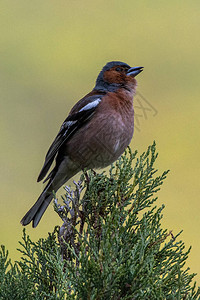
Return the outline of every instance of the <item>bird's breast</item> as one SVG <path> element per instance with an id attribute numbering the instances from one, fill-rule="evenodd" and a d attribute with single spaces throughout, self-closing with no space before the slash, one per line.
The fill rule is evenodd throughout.
<path id="1" fill-rule="evenodd" d="M 82 168 L 99 168 L 107 166 L 115 161 L 124 151 L 132 139 L 134 127 L 134 116 L 132 102 L 123 106 L 124 102 L 120 107 L 119 102 L 116 108 L 115 103 L 107 105 L 102 101 L 98 107 L 96 112 L 88 123 L 81 127 L 78 132 L 74 134 L 74 135 L 68 143 L 67 147 L 70 154 L 77 163 L 78 160 Z"/>

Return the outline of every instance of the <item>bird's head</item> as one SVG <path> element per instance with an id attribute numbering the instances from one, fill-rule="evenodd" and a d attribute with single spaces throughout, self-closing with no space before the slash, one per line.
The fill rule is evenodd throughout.
<path id="1" fill-rule="evenodd" d="M 122 87 L 131 90 L 135 88 L 137 84 L 135 77 L 141 72 L 143 71 L 143 67 L 131 67 L 127 64 L 119 61 L 113 61 L 108 63 L 107 63 L 97 77 L 95 89 L 101 91 L 114 91 Z"/>

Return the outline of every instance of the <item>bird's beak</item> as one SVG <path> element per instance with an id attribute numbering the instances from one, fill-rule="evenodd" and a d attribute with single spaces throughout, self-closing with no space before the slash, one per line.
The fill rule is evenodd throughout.
<path id="1" fill-rule="evenodd" d="M 127 73 L 127 76 L 131 76 L 134 77 L 138 75 L 139 73 L 143 71 L 143 67 L 133 67 L 129 69 Z"/>

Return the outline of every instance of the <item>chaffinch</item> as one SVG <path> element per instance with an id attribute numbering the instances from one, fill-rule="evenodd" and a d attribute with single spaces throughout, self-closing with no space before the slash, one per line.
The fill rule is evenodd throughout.
<path id="1" fill-rule="evenodd" d="M 134 120 L 133 99 L 136 89 L 137 83 L 135 78 L 143 69 L 143 67 L 137 67 L 131 68 L 128 64 L 118 61 L 114 61 L 106 64 L 98 75 L 94 89 L 84 97 L 76 103 L 63 123 L 55 139 L 49 149 L 46 155 L 44 165 L 40 173 L 37 181 L 41 181 L 46 176 L 55 158 L 56 165 L 50 173 L 49 173 L 44 182 L 49 181 L 36 202 L 26 214 L 21 221 L 22 225 L 28 225 L 32 220 L 32 226 L 36 227 L 53 197 L 53 191 L 56 191 L 73 176 L 78 172 L 84 169 L 89 169 L 106 167 L 118 159 L 130 142 L 132 138 L 134 129 Z"/>

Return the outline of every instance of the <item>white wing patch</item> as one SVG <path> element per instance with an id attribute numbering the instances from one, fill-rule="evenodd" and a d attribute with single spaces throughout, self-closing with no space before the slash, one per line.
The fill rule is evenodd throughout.
<path id="1" fill-rule="evenodd" d="M 79 112 L 87 110 L 91 110 L 90 109 L 95 107 L 99 105 L 98 104 L 102 101 L 100 100 L 102 99 L 98 98 L 97 99 L 89 103 L 83 107 L 81 108 Z"/>
<path id="2" fill-rule="evenodd" d="M 78 121 L 66 121 L 68 122 L 64 122 L 62 126 L 62 130 L 64 128 L 66 128 L 66 130 L 64 134 L 63 133 L 64 137 L 67 133 L 69 128 L 77 122 Z"/>
<path id="3" fill-rule="evenodd" d="M 79 112 L 81 112 L 89 110 L 93 108 L 97 107 L 101 100 L 101 98 L 98 98 L 93 101 L 89 103 L 80 109 Z M 78 120 L 73 120 L 75 121 L 68 121 L 64 122 L 62 126 L 61 125 L 61 130 L 65 129 L 65 131 L 63 135 L 64 136 L 66 136 L 70 127 L 77 123 Z"/>
<path id="4" fill-rule="evenodd" d="M 74 121 L 68 121 L 63 123 L 61 127 L 61 129 L 68 128 L 77 122 L 76 120 Z"/>
<path id="5" fill-rule="evenodd" d="M 68 121 L 65 123 L 65 127 L 69 127 L 76 123 L 78 121 Z"/>

